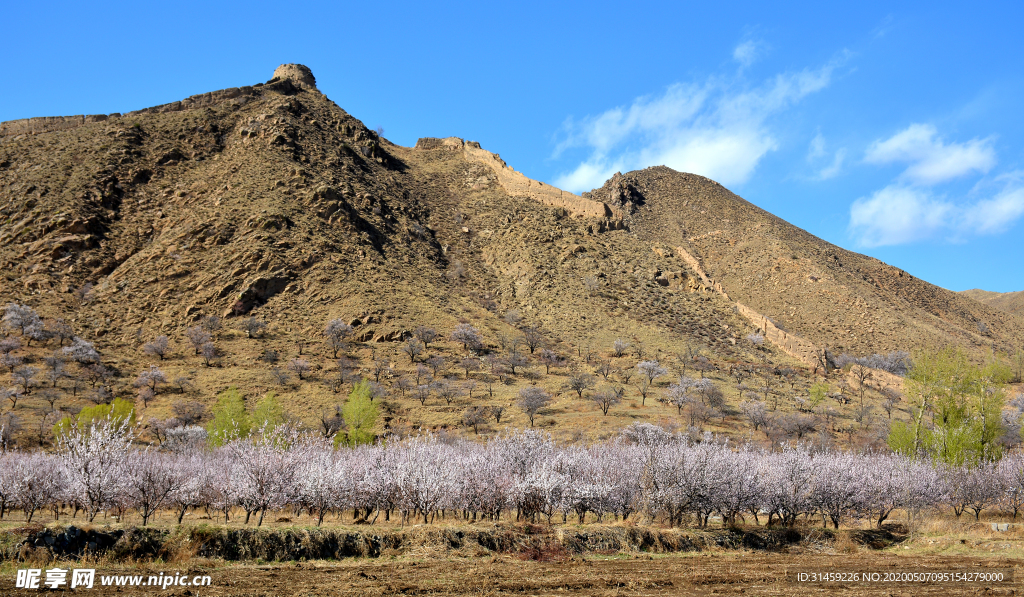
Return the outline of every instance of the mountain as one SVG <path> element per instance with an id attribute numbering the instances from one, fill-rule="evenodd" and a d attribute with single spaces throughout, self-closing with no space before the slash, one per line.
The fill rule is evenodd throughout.
<path id="1" fill-rule="evenodd" d="M 988 291 L 977 289 L 971 289 L 959 293 L 974 300 L 988 305 L 995 308 L 1015 314 L 1019 316 L 1024 316 L 1024 291 L 1001 293 Z"/>
<path id="2" fill-rule="evenodd" d="M 608 359 L 626 367 L 626 358 L 609 354 L 616 338 L 631 343 L 630 358 L 683 363 L 702 353 L 723 371 L 740 362 L 794 367 L 809 377 L 824 350 L 862 354 L 956 343 L 979 356 L 1022 344 L 1023 317 L 926 283 L 892 266 L 829 244 L 752 205 L 709 179 L 660 167 L 616 175 L 601 188 L 578 196 L 528 178 L 476 143 L 456 138 L 423 138 L 413 148 L 393 145 L 317 91 L 314 75 L 302 65 L 282 65 L 268 83 L 217 91 L 126 114 L 40 118 L 0 123 L 0 303 L 25 302 L 49 318 L 65 318 L 80 336 L 96 342 L 110 365 L 122 372 L 124 392 L 134 372 L 152 363 L 139 348 L 144 340 L 169 335 L 178 359 L 160 364 L 196 377 L 206 399 L 230 384 L 258 394 L 276 385 L 261 357 L 267 350 L 311 360 L 314 379 L 335 375 L 330 350 L 304 348 L 320 342 L 325 322 L 337 318 L 353 324 L 363 366 L 381 356 L 404 363 L 398 344 L 421 324 L 446 333 L 465 322 L 477 327 L 493 351 L 526 326 L 535 326 L 547 346 L 589 367 Z M 228 323 L 216 340 L 223 356 L 217 368 L 202 367 L 185 341 L 185 329 L 214 314 Z M 330 389 L 302 384 L 286 391 L 291 412 L 305 417 L 337 400 Z M 446 405 L 419 422 L 426 425 L 456 425 L 463 409 Z M 267 321 L 270 333 L 261 341 L 250 341 L 238 326 L 248 316 Z M 439 348 L 457 362 L 459 346 Z M 747 339 L 759 333 L 769 340 L 763 347 Z M 488 397 L 512 402 L 514 395 L 490 393 Z"/>

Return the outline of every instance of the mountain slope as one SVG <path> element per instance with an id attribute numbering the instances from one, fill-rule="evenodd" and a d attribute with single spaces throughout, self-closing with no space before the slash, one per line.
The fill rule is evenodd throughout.
<path id="1" fill-rule="evenodd" d="M 1020 316 L 1024 316 L 1024 291 L 1001 293 L 988 291 L 977 289 L 971 289 L 959 293 L 974 300 L 988 305 Z"/>
<path id="2" fill-rule="evenodd" d="M 663 243 L 690 253 L 729 297 L 758 311 L 782 327 L 817 344 L 858 354 L 954 343 L 981 350 L 993 347 L 1005 351 L 1019 345 L 1024 335 L 1024 319 L 918 279 L 881 261 L 836 247 L 748 203 L 715 182 L 697 175 L 678 173 L 662 166 L 616 176 L 586 196 L 616 204 L 633 213 L 626 220 L 636 236 L 653 243 Z"/>
<path id="3" fill-rule="evenodd" d="M 783 396 L 784 409 L 799 408 L 798 396 L 815 380 L 818 351 L 866 353 L 958 343 L 979 357 L 1022 343 L 1022 318 L 928 284 L 880 262 L 830 245 L 738 198 L 712 180 L 659 167 L 617 176 L 582 197 L 528 179 L 474 141 L 422 138 L 414 148 L 392 145 L 319 92 L 308 68 L 284 64 L 266 84 L 218 91 L 123 115 L 46 118 L 0 124 L 0 303 L 27 303 L 51 322 L 60 317 L 103 352 L 104 363 L 116 371 L 113 395 L 133 395 L 132 377 L 153 364 L 194 381 L 193 394 L 210 404 L 218 392 L 234 384 L 251 398 L 273 389 L 281 394 L 288 412 L 316 427 L 318 414 L 336 404 L 351 367 L 369 377 L 378 362 L 387 361 L 396 371 L 383 374 L 396 401 L 387 403 L 385 424 L 441 429 L 461 426 L 466 405 L 511 406 L 523 386 L 540 384 L 556 397 L 546 422 L 561 432 L 600 434 L 638 419 L 656 421 L 681 416 L 682 409 L 640 396 L 605 417 L 565 388 L 572 371 L 602 375 L 601 384 L 632 386 L 628 372 L 642 359 L 657 359 L 673 371 L 658 381 L 658 397 L 675 376 L 698 363 L 728 394 L 715 426 L 726 431 L 743 426 L 738 404 L 752 394 L 743 372 L 757 370 L 765 380 L 764 398 Z M 466 383 L 466 397 L 457 402 L 418 403 L 398 381 L 423 375 L 399 348 L 420 324 L 442 332 L 426 354 L 448 359 L 433 375 Z M 549 368 L 535 360 L 512 375 L 486 357 L 506 354 L 531 325 L 545 345 L 568 359 Z M 481 330 L 486 375 L 454 375 L 468 351 L 445 337 L 462 322 Z M 190 347 L 184 332 L 208 315 L 225 318 L 226 326 L 213 337 L 220 355 L 209 367 Z M 347 361 L 338 361 L 322 340 L 325 323 L 337 317 L 355 326 Z M 186 389 L 143 403 L 147 417 L 165 417 Z M 173 350 L 166 360 L 144 353 L 143 342 L 168 335 Z M 285 381 L 280 372 L 290 358 L 309 359 L 307 377 Z M 269 324 L 266 338 L 250 339 L 240 323 L 251 316 Z M 43 362 L 57 342 L 23 348 L 27 362 Z M 41 421 L 48 407 L 34 392 L 28 403 Z M 71 410 L 83 406 L 76 385 L 64 400 Z M 501 425 L 527 425 L 517 413 L 501 420 Z M 610 349 L 616 338 L 631 345 L 622 355 Z M 763 346 L 747 339 L 759 332 L 770 341 Z M 602 362 L 623 373 L 601 374 Z M 796 374 L 782 391 L 783 374 Z"/>

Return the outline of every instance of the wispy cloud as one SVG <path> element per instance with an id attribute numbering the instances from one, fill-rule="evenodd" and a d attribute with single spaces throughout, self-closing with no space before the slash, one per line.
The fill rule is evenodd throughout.
<path id="1" fill-rule="evenodd" d="M 616 107 L 596 116 L 587 117 L 579 121 L 567 120 L 563 128 L 564 138 L 555 150 L 556 158 L 568 149 L 583 147 L 589 150 L 589 155 L 572 170 L 558 177 L 554 184 L 573 191 L 583 191 L 599 186 L 615 172 L 660 165 L 707 176 L 727 185 L 744 183 L 749 178 L 764 155 L 778 148 L 778 142 L 768 122 L 771 117 L 830 84 L 833 72 L 843 60 L 837 60 L 819 68 L 783 73 L 752 87 L 742 80 L 711 77 L 700 83 L 674 84 L 659 95 L 639 97 L 628 107 Z"/>
<path id="2" fill-rule="evenodd" d="M 866 151 L 865 162 L 873 164 L 909 163 L 901 179 L 914 184 L 932 185 L 961 177 L 974 172 L 988 173 L 996 164 L 996 155 L 992 146 L 993 138 L 974 139 L 965 143 L 947 143 L 938 137 L 937 128 L 928 124 L 913 124 L 888 139 L 874 142 Z"/>
<path id="3" fill-rule="evenodd" d="M 994 137 L 976 138 L 963 143 L 947 142 L 940 137 L 935 126 L 928 124 L 912 124 L 887 139 L 874 141 L 866 150 L 864 162 L 877 165 L 906 164 L 905 170 L 890 184 L 869 196 L 858 199 L 851 205 L 849 229 L 861 245 L 869 247 L 904 244 L 931 239 L 961 241 L 970 236 L 997 234 L 1006 230 L 1024 215 L 1024 177 L 1018 172 L 1007 173 L 990 180 L 982 179 L 975 187 L 975 197 L 994 185 L 1000 186 L 993 196 L 958 201 L 936 191 L 934 187 L 971 175 L 985 175 L 995 167 L 997 159 L 993 145 Z"/>
<path id="4" fill-rule="evenodd" d="M 733 59 L 739 63 L 743 68 L 747 68 L 757 61 L 763 54 L 765 49 L 764 44 L 754 40 L 746 40 L 735 47 L 733 53 Z"/>
<path id="5" fill-rule="evenodd" d="M 846 148 L 840 148 L 832 154 L 831 162 L 819 169 L 812 178 L 818 180 L 826 180 L 834 177 L 841 172 L 847 152 Z M 818 163 L 820 164 L 829 153 L 826 148 L 826 143 L 825 139 L 819 131 L 815 137 L 811 140 L 807 157 L 807 161 L 813 164 Z"/>
<path id="6" fill-rule="evenodd" d="M 850 228 L 860 244 L 867 247 L 905 244 L 930 239 L 961 241 L 970 236 L 998 234 L 1005 231 L 1024 215 L 1024 187 L 1019 180 L 1010 178 L 1003 188 L 992 197 L 966 202 L 956 202 L 945 196 L 934 194 L 930 189 L 917 186 L 894 183 L 874 193 L 869 197 L 856 200 L 850 209 Z"/>

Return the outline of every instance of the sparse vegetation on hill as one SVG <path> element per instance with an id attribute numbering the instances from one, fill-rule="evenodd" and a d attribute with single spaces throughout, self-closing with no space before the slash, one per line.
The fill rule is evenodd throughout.
<path id="1" fill-rule="evenodd" d="M 394 146 L 319 93 L 309 71 L 285 71 L 267 84 L 221 92 L 139 113 L 84 121 L 52 131 L 7 127 L 0 143 L 0 298 L 6 307 L 0 348 L 5 436 L 16 445 L 51 445 L 54 421 L 116 398 L 131 401 L 151 443 L 161 443 L 169 429 L 208 424 L 219 400 L 231 387 L 249 414 L 273 392 L 285 418 L 333 436 L 343 430 L 345 398 L 359 386 L 380 414 L 372 434 L 430 431 L 488 437 L 511 427 L 540 426 L 562 439 L 603 439 L 636 420 L 772 443 L 787 440 L 862 447 L 884 446 L 891 420 L 910 420 L 914 411 L 903 397 L 901 371 L 884 360 L 897 351 L 957 343 L 975 363 L 997 356 L 1020 380 L 1021 319 L 929 285 L 876 261 L 834 247 L 763 212 L 707 179 L 657 168 L 617 176 L 582 199 L 549 189 L 516 173 L 476 144 L 453 140 L 426 140 L 413 149 Z"/>

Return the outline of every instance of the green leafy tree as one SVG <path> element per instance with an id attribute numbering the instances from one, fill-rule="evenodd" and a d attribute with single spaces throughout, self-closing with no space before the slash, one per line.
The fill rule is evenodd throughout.
<path id="1" fill-rule="evenodd" d="M 809 390 L 809 405 L 814 408 L 818 407 L 825 399 L 828 395 L 829 387 L 828 383 L 814 383 Z"/>
<path id="2" fill-rule="evenodd" d="M 257 429 L 263 428 L 272 429 L 284 423 L 286 419 L 283 408 L 274 392 L 268 392 L 264 398 L 259 401 L 251 418 L 252 428 Z"/>
<path id="3" fill-rule="evenodd" d="M 343 444 L 352 447 L 363 444 L 371 444 L 375 438 L 375 429 L 379 415 L 378 406 L 372 401 L 371 396 L 372 389 L 369 382 L 364 380 L 356 384 L 342 408 L 342 416 L 348 427 L 346 433 L 338 433 L 335 437 L 335 447 Z"/>
<path id="4" fill-rule="evenodd" d="M 219 446 L 237 437 L 247 437 L 250 432 L 252 425 L 249 415 L 246 411 L 244 399 L 240 391 L 237 387 L 232 386 L 217 396 L 217 402 L 212 411 L 212 417 L 207 427 L 209 440 L 213 446 Z"/>
<path id="5" fill-rule="evenodd" d="M 136 420 L 135 410 L 132 402 L 121 398 L 113 400 L 110 404 L 101 404 L 89 407 L 83 408 L 76 417 L 65 417 L 53 426 L 53 432 L 56 437 L 62 437 L 74 427 L 84 431 L 100 420 L 108 420 L 113 424 L 118 425 L 126 421 L 130 427 L 134 427 Z"/>
<path id="6" fill-rule="evenodd" d="M 1000 380 L 1004 377 L 989 365 L 981 367 L 972 364 L 962 349 L 950 347 L 939 351 L 925 351 L 914 356 L 914 364 L 906 378 L 907 396 L 914 396 L 913 417 L 910 422 L 894 422 L 889 437 L 889 445 L 895 451 L 915 457 L 929 457 L 948 464 L 959 465 L 996 460 L 1002 455 L 997 439 L 1003 432 L 1001 414 L 1005 399 Z"/>

